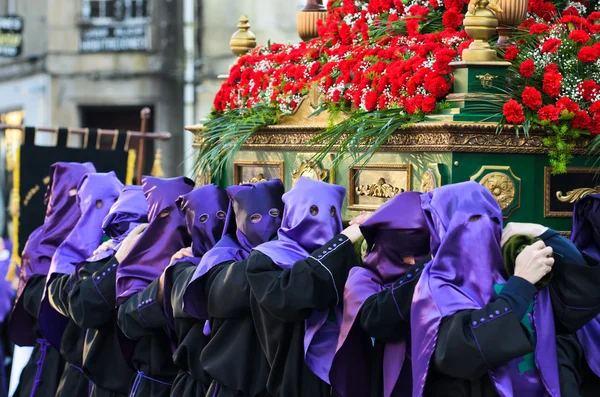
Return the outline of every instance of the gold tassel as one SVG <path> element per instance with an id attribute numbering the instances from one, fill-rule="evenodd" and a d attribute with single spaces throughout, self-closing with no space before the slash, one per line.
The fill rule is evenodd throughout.
<path id="1" fill-rule="evenodd" d="M 153 165 L 151 171 L 151 176 L 160 178 L 164 177 L 164 172 L 162 168 L 162 152 L 160 148 L 159 147 L 156 151 L 154 160 Z"/>
<path id="2" fill-rule="evenodd" d="M 128 151 L 127 166 L 125 182 L 126 185 L 132 185 L 134 176 L 136 160 L 137 154 L 135 149 L 129 149 Z"/>
<path id="3" fill-rule="evenodd" d="M 15 283 L 17 278 L 16 271 L 17 265 L 21 265 L 21 260 L 19 250 L 19 223 L 20 201 L 20 174 L 21 170 L 20 163 L 20 146 L 16 145 L 15 150 L 13 180 L 13 189 L 11 195 L 11 204 L 10 202 L 12 221 L 13 219 L 13 247 L 11 261 L 6 277 L 7 280 L 13 282 L 13 286 Z"/>

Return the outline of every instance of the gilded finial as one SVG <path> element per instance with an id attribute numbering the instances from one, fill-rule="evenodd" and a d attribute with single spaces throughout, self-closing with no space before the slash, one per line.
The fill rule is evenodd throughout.
<path id="1" fill-rule="evenodd" d="M 162 168 L 162 151 L 159 147 L 156 151 L 155 157 L 151 171 L 151 176 L 158 177 L 164 177 L 164 172 Z"/>
<path id="2" fill-rule="evenodd" d="M 248 16 L 242 15 L 239 20 L 238 26 L 238 30 L 233 34 L 230 43 L 230 47 L 233 53 L 238 56 L 243 56 L 256 47 L 256 38 L 254 34 L 249 30 L 251 26 L 250 27 Z"/>

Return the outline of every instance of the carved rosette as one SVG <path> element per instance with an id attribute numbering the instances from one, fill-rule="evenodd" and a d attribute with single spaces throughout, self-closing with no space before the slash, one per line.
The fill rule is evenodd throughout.
<path id="1" fill-rule="evenodd" d="M 508 218 L 512 212 L 520 207 L 521 180 L 516 176 L 508 166 L 482 166 L 478 173 L 472 176 L 470 179 L 476 181 L 487 189 L 493 196 L 499 205 L 503 212 L 503 218 Z"/>
<path id="2" fill-rule="evenodd" d="M 486 175 L 479 183 L 492 193 L 495 199 L 503 210 L 507 209 L 514 201 L 516 194 L 516 189 L 514 184 L 508 175 L 500 172 L 494 172 Z"/>

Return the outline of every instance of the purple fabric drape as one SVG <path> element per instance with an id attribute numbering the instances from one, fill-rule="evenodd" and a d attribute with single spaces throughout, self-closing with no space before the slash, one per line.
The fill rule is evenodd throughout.
<path id="1" fill-rule="evenodd" d="M 291 268 L 295 262 L 307 258 L 311 252 L 324 245 L 342 230 L 341 208 L 347 191 L 343 187 L 301 177 L 291 190 L 283 195 L 284 209 L 282 223 L 278 233 L 278 239 L 259 245 L 255 249 L 270 257 L 274 263 L 283 269 Z M 304 342 L 305 360 L 310 369 L 325 382 L 330 383 L 329 374 L 337 342 L 337 325 L 328 320 L 328 312 L 320 312 L 314 311 L 306 321 Z M 335 310 L 338 323 L 341 318 L 341 309 L 339 305 Z"/>
<path id="2" fill-rule="evenodd" d="M 593 194 L 585 197 L 578 201 L 575 205 L 573 213 L 573 222 L 571 240 L 577 247 L 581 251 L 589 258 L 597 262 L 600 262 L 600 194 Z M 587 363 L 596 376 L 600 376 L 600 316 L 599 315 L 577 332 L 577 336 L 583 348 Z"/>
<path id="3" fill-rule="evenodd" d="M 413 396 L 419 397 L 423 396 L 431 358 L 434 351 L 439 329 L 442 319 L 464 310 L 476 310 L 482 308 L 495 298 L 494 285 L 506 283 L 506 276 L 500 243 L 502 228 L 502 212 L 491 194 L 482 186 L 473 181 L 440 187 L 422 196 L 422 204 L 429 223 L 432 235 L 432 262 L 427 265 L 415 289 L 411 311 L 411 335 L 413 372 Z M 547 287 L 536 294 L 532 319 L 534 332 L 537 342 L 535 352 L 536 368 L 519 375 L 516 359 L 489 372 L 498 394 L 502 397 L 521 395 L 560 397 L 553 316 Z"/>
<path id="4" fill-rule="evenodd" d="M 177 207 L 176 201 L 179 196 L 187 194 L 193 189 L 194 183 L 189 178 L 181 177 L 166 179 L 144 176 L 142 183 L 143 189 L 148 205 L 148 213 L 149 225 L 134 245 L 130 252 L 117 267 L 116 283 L 117 305 L 122 304 L 133 295 L 141 291 L 160 276 L 170 261 L 171 256 L 181 249 L 190 246 L 191 240 L 186 228 L 185 219 Z"/>
<path id="5" fill-rule="evenodd" d="M 50 181 L 45 194 L 46 214 L 44 224 L 34 231 L 29 237 L 23 251 L 16 299 L 9 325 L 9 336 L 19 346 L 33 346 L 36 342 L 36 337 L 33 333 L 35 319 L 24 310 L 22 298 L 22 294 L 30 278 L 34 275 L 47 275 L 55 251 L 68 235 L 79 219 L 80 213 L 76 199 L 77 188 L 80 180 L 85 174 L 96 172 L 92 163 L 68 163 L 60 162 L 52 165 L 50 169 Z"/>
<path id="6" fill-rule="evenodd" d="M 371 296 L 391 287 L 392 283 L 404 275 L 411 265 L 404 262 L 405 257 L 419 258 L 428 254 L 430 249 L 429 243 L 430 237 L 428 225 L 421 206 L 421 192 L 406 192 L 395 197 L 383 205 L 365 222 L 361 226 L 361 231 L 367 243 L 368 251 L 364 261 L 364 267 L 355 267 L 351 270 L 344 289 L 343 318 L 330 379 L 334 388 L 340 397 L 363 396 L 367 394 L 370 374 L 369 363 L 356 357 L 364 357 L 364 355 L 353 355 L 353 351 L 360 348 L 360 340 L 354 340 L 362 331 L 359 324 L 355 324 L 359 312 L 364 302 Z M 387 343 L 384 348 L 383 383 L 385 397 L 393 396 L 394 388 L 402 372 L 406 350 L 406 341 Z M 410 368 L 403 369 L 410 373 Z"/>
<path id="7" fill-rule="evenodd" d="M 53 255 L 46 283 L 46 287 L 38 315 L 38 324 L 41 332 L 54 347 L 59 349 L 64 331 L 68 323 L 68 318 L 63 316 L 51 307 L 47 294 L 50 283 L 60 274 L 70 274 L 74 272 L 76 265 L 89 257 L 102 242 L 102 233 L 101 225 L 111 206 L 118 197 L 123 186 L 113 171 L 109 173 L 91 173 L 84 176 L 79 183 L 76 196 L 80 212 L 79 220 L 66 238 L 57 249 Z"/>

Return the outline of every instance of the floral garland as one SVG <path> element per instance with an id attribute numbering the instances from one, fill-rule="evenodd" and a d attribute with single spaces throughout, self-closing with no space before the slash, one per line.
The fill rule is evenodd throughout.
<path id="1" fill-rule="evenodd" d="M 337 129 L 351 127 L 357 133 L 341 137 L 331 129 L 318 136 L 321 141 L 344 148 L 337 153 L 339 159 L 362 145 L 373 143 L 373 120 L 386 120 L 396 126 L 421 121 L 425 116 L 445 107 L 444 98 L 451 92 L 453 77 L 450 62 L 459 60 L 461 53 L 471 42 L 462 27 L 467 0 L 328 0 L 328 18 L 319 25 L 319 38 L 303 43 L 288 45 L 275 44 L 257 48 L 249 54 L 240 58 L 230 71 L 230 75 L 215 97 L 212 125 L 217 127 L 222 116 L 240 109 L 271 109 L 282 115 L 292 113 L 311 88 L 316 86 L 322 95 L 321 110 L 352 112 L 352 116 Z M 599 134 L 600 122 L 597 87 L 600 80 L 599 44 L 600 24 L 598 5 L 587 0 L 557 1 L 529 0 L 529 16 L 522 27 L 528 29 L 516 46 L 509 48 L 503 56 L 514 63 L 509 74 L 512 99 L 500 111 L 504 116 L 506 124 L 523 124 L 526 129 L 533 125 L 551 127 L 546 144 L 552 148 L 551 160 L 556 172 L 563 172 L 570 155 L 571 141 L 581 134 Z M 215 144 L 232 145 L 213 136 Z M 207 149 L 200 152 L 199 157 L 211 155 Z M 233 117 L 223 117 L 222 122 L 230 123 Z M 378 146 L 371 145 L 369 150 L 372 155 Z M 377 144 L 386 142 L 380 136 Z M 367 129 L 369 134 L 361 135 Z"/>

